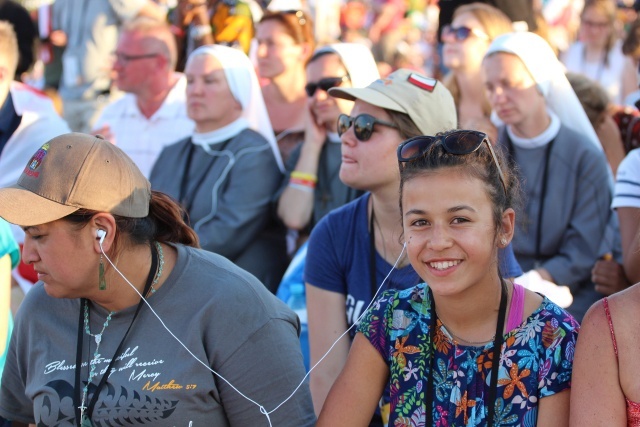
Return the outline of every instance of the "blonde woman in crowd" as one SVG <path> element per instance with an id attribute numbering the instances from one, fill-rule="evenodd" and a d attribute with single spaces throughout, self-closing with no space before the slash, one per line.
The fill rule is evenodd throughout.
<path id="1" fill-rule="evenodd" d="M 618 38 L 616 23 L 617 11 L 616 2 L 609 0 L 586 0 L 581 16 L 581 25 L 579 35 L 579 41 L 575 42 L 562 57 L 562 61 L 569 71 L 583 74 L 602 85 L 606 90 L 612 102 L 621 105 L 626 96 L 638 88 L 638 84 L 633 61 L 622 53 L 622 44 Z"/>
<path id="2" fill-rule="evenodd" d="M 263 95 L 274 132 L 275 132 L 282 158 L 286 163 L 292 151 L 304 137 L 305 113 L 307 98 L 305 91 L 306 79 L 305 66 L 314 51 L 314 41 L 313 22 L 307 14 L 300 10 L 289 11 L 266 11 L 256 29 L 258 68 L 259 77 L 269 81 L 262 87 Z"/>
<path id="3" fill-rule="evenodd" d="M 444 83 L 454 97 L 460 127 L 485 131 L 490 135 L 492 141 L 496 140 L 495 128 L 489 120 L 491 108 L 487 100 L 482 84 L 482 60 L 492 40 L 499 35 L 512 31 L 512 24 L 510 19 L 499 9 L 484 3 L 472 3 L 458 7 L 454 13 L 452 23 L 443 28 L 441 37 L 444 44 L 443 51 L 443 63 L 452 72 L 444 79 Z"/>

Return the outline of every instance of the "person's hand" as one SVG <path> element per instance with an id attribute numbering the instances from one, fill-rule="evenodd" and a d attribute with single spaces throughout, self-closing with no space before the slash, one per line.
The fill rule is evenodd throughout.
<path id="1" fill-rule="evenodd" d="M 188 26 L 193 21 L 195 16 L 199 15 L 202 9 L 206 12 L 207 6 L 207 0 L 179 0 L 176 16 L 176 24 L 184 27 Z"/>
<path id="2" fill-rule="evenodd" d="M 53 30 L 49 35 L 49 40 L 51 44 L 58 47 L 62 47 L 66 45 L 67 43 L 67 36 L 65 32 L 61 30 Z"/>
<path id="3" fill-rule="evenodd" d="M 105 140 L 110 142 L 114 145 L 118 145 L 116 143 L 114 134 L 111 132 L 110 127 L 109 125 L 105 125 L 101 127 L 91 131 L 91 134 L 95 136 L 98 135 L 102 136 Z"/>
<path id="4" fill-rule="evenodd" d="M 623 266 L 614 260 L 598 260 L 592 270 L 592 274 L 591 278 L 595 285 L 595 290 L 607 296 L 625 289 L 631 285 L 624 272 Z"/>
<path id="5" fill-rule="evenodd" d="M 318 123 L 317 118 L 313 112 L 311 107 L 311 103 L 310 99 L 307 103 L 307 107 L 305 110 L 305 144 L 315 147 L 319 151 L 325 143 L 327 138 L 327 130 L 324 124 Z"/>

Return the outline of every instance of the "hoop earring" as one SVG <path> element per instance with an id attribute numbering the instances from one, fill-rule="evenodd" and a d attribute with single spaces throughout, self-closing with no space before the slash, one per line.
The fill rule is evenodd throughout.
<path id="1" fill-rule="evenodd" d="M 99 290 L 103 291 L 107 289 L 107 284 L 106 284 L 104 268 L 103 257 L 101 253 L 100 257 L 99 268 Z"/>

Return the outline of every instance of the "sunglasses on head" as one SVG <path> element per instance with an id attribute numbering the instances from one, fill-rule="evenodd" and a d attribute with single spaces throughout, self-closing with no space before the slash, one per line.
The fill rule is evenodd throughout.
<path id="1" fill-rule="evenodd" d="M 326 92 L 327 91 L 332 88 L 340 85 L 344 82 L 349 80 L 349 76 L 346 75 L 341 77 L 329 77 L 323 78 L 316 82 L 310 82 L 305 85 L 305 90 L 308 97 L 312 97 L 315 93 L 318 88 Z"/>
<path id="2" fill-rule="evenodd" d="M 496 155 L 490 142 L 485 133 L 476 131 L 466 130 L 459 130 L 440 136 L 420 136 L 412 138 L 404 142 L 398 147 L 397 152 L 398 160 L 401 164 L 415 160 L 422 157 L 433 144 L 441 144 L 446 152 L 456 155 L 464 155 L 472 153 L 478 150 L 484 141 L 486 144 L 495 163 L 506 195 L 507 193 L 506 181 Z"/>
<path id="3" fill-rule="evenodd" d="M 377 124 L 398 129 L 398 126 L 392 123 L 379 120 L 368 114 L 361 114 L 354 118 L 344 114 L 341 114 L 338 119 L 337 131 L 339 136 L 342 136 L 353 125 L 355 135 L 358 140 L 363 142 L 369 140 L 373 132 L 374 125 Z"/>
<path id="4" fill-rule="evenodd" d="M 470 37 L 472 34 L 480 38 L 488 40 L 490 38 L 487 34 L 480 30 L 467 27 L 463 26 L 455 28 L 450 25 L 446 25 L 442 31 L 442 37 L 445 38 L 451 36 L 457 41 L 463 41 Z"/>

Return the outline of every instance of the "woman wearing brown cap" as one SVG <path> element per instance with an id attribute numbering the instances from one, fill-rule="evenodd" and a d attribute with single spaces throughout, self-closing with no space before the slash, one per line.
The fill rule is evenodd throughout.
<path id="1" fill-rule="evenodd" d="M 0 189 L 0 217 L 23 227 L 26 234 L 22 258 L 37 270 L 39 281 L 26 297 L 16 319 L 0 391 L 0 415 L 15 422 L 43 425 L 204 425 L 227 426 L 269 425 L 265 413 L 275 425 L 311 425 L 315 422 L 308 390 L 305 385 L 274 413 L 302 380 L 304 369 L 297 339 L 297 318 L 252 276 L 218 255 L 198 249 L 197 235 L 183 222 L 181 209 L 164 194 L 150 191 L 150 185 L 131 160 L 117 147 L 99 138 L 81 134 L 65 134 L 46 143 L 32 157 L 15 186 Z"/>

